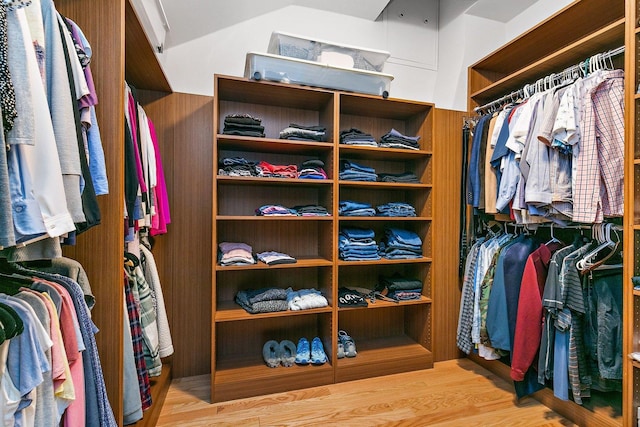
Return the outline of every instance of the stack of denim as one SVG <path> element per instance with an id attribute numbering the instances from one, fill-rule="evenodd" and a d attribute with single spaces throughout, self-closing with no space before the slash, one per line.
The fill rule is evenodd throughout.
<path id="1" fill-rule="evenodd" d="M 385 231 L 385 235 L 380 244 L 380 255 L 385 258 L 390 259 L 407 259 L 422 258 L 422 241 L 416 233 L 406 230 L 394 228 L 387 228 Z"/>
<path id="2" fill-rule="evenodd" d="M 339 216 L 375 216 L 376 212 L 370 204 L 345 200 L 339 202 Z"/>
<path id="3" fill-rule="evenodd" d="M 326 208 L 322 206 L 316 205 L 301 205 L 297 206 L 294 206 L 292 209 L 296 210 L 299 216 L 330 216 L 330 215 Z"/>
<path id="4" fill-rule="evenodd" d="M 381 137 L 379 145 L 381 147 L 397 148 L 406 149 L 419 150 L 420 148 L 418 142 L 420 138 L 419 136 L 412 137 L 404 135 L 392 128 L 388 133 Z"/>
<path id="5" fill-rule="evenodd" d="M 324 161 L 317 159 L 312 159 L 305 161 L 301 164 L 300 169 L 298 174 L 298 178 L 303 179 L 327 179 L 327 175 L 323 168 L 324 166 Z"/>
<path id="6" fill-rule="evenodd" d="M 341 170 L 339 174 L 339 180 L 360 181 L 377 181 L 377 175 L 374 168 L 363 166 L 351 161 L 343 160 L 341 163 Z"/>
<path id="7" fill-rule="evenodd" d="M 232 114 L 225 117 L 224 124 L 223 134 L 258 137 L 265 137 L 264 128 L 261 124 L 261 119 L 253 117 L 248 114 Z"/>
<path id="8" fill-rule="evenodd" d="M 378 252 L 378 245 L 374 239 L 375 235 L 373 230 L 368 229 L 345 227 L 339 232 L 339 257 L 346 261 L 355 261 L 376 260 L 380 259 Z"/>
<path id="9" fill-rule="evenodd" d="M 422 282 L 416 279 L 408 278 L 397 275 L 390 277 L 381 276 L 376 289 L 384 294 L 388 297 L 399 301 L 406 300 L 420 299 L 422 295 Z"/>
<path id="10" fill-rule="evenodd" d="M 376 146 L 379 146 L 372 135 L 365 133 L 360 130 L 356 128 L 350 128 L 352 129 L 341 131 L 340 134 L 340 144 L 351 145 Z"/>
<path id="11" fill-rule="evenodd" d="M 256 168 L 256 163 L 245 159 L 241 157 L 234 157 L 230 158 L 222 158 L 219 163 L 219 168 L 218 175 L 235 176 L 257 176 Z"/>
<path id="12" fill-rule="evenodd" d="M 320 126 L 304 126 L 292 123 L 288 127 L 282 130 L 279 135 L 280 139 L 308 141 L 327 141 L 326 127 Z"/>
<path id="13" fill-rule="evenodd" d="M 294 209 L 287 208 L 281 205 L 268 204 L 270 205 L 264 205 L 259 208 L 255 210 L 256 216 L 298 216 L 298 212 Z"/>
<path id="14" fill-rule="evenodd" d="M 411 183 L 420 183 L 417 177 L 414 173 L 410 172 L 403 172 L 405 173 L 398 174 L 384 173 L 380 173 L 378 180 L 382 182 L 390 182 Z"/>
<path id="15" fill-rule="evenodd" d="M 390 202 L 376 207 L 377 216 L 390 217 L 416 217 L 415 208 L 410 205 L 406 203 L 400 202 Z"/>

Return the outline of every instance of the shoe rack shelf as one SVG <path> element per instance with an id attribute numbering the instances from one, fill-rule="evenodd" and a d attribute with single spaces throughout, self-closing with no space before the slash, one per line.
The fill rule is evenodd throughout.
<path id="1" fill-rule="evenodd" d="M 431 367 L 433 363 L 431 315 L 432 237 L 432 196 L 433 104 L 391 99 L 215 75 L 214 80 L 214 157 L 213 208 L 212 347 L 212 402 L 221 401 Z M 392 226 L 413 231 L 423 239 L 423 256 L 417 259 L 350 262 L 338 259 L 338 233 L 344 225 L 374 229 L 377 241 L 383 236 L 385 227 Z M 319 289 L 328 300 L 330 306 L 318 309 L 258 314 L 249 314 L 233 301 L 238 290 L 261 288 L 266 286 Z M 423 282 L 423 296 L 418 300 L 397 303 L 379 300 L 365 307 L 349 308 L 338 306 L 338 287 L 343 286 L 375 287 L 379 276 L 394 274 L 418 278 Z M 254 161 L 263 160 L 273 164 L 298 164 L 316 157 L 324 162 L 328 180 L 220 176 L 217 172 L 219 160 L 226 157 L 242 157 Z M 290 340 L 296 343 L 301 337 L 321 339 L 329 362 L 319 366 L 267 367 L 262 358 L 262 345 L 269 340 Z M 218 244 L 223 241 L 244 242 L 252 246 L 255 253 L 267 250 L 285 252 L 297 259 L 297 263 L 269 266 L 260 263 L 248 266 L 219 266 L 216 256 Z M 354 127 L 370 133 L 376 140 L 393 128 L 406 135 L 420 135 L 420 150 L 339 145 L 339 131 Z M 339 217 L 339 200 L 354 200 L 375 205 L 396 201 L 408 203 L 416 208 L 416 217 L 404 218 L 374 217 Z M 419 183 L 364 182 L 338 180 L 341 160 L 351 160 L 375 168 L 377 173 L 400 173 L 411 171 L 418 177 Z M 224 116 L 234 113 L 246 113 L 262 119 L 266 138 L 222 135 Z M 271 203 L 286 206 L 313 204 L 324 206 L 331 215 L 324 217 L 259 217 L 254 214 L 256 208 Z M 329 142 L 279 140 L 278 134 L 291 123 L 326 126 Z M 343 329 L 356 341 L 357 357 L 337 359 L 337 335 Z"/>

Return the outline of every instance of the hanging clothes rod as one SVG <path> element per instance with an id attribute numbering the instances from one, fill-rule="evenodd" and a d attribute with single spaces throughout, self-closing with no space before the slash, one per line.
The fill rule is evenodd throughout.
<path id="1" fill-rule="evenodd" d="M 592 56 L 579 63 L 566 68 L 558 73 L 553 73 L 543 78 L 539 79 L 534 84 L 527 84 L 522 88 L 481 106 L 475 107 L 474 112 L 479 113 L 495 106 L 500 105 L 507 101 L 515 102 L 518 99 L 530 96 L 534 93 L 542 91 L 551 88 L 556 82 L 560 83 L 577 74 L 585 75 L 598 69 L 597 67 L 607 60 L 624 53 L 626 47 L 623 46 L 598 54 Z"/>

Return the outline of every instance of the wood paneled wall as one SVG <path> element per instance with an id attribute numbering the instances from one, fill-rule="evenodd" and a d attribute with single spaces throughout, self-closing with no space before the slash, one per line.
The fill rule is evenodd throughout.
<path id="1" fill-rule="evenodd" d="M 211 245 L 212 207 L 211 195 L 214 169 L 212 165 L 213 123 L 213 97 L 139 90 L 139 101 L 154 124 L 159 141 L 168 193 L 172 220 L 167 234 L 156 238 L 153 251 L 163 288 L 175 352 L 172 358 L 172 376 L 176 378 L 209 373 L 211 360 L 211 299 L 212 249 Z"/>
<path id="2" fill-rule="evenodd" d="M 460 279 L 458 275 L 459 256 L 460 202 L 460 182 L 462 171 L 462 127 L 464 112 L 436 108 L 434 119 L 433 167 L 434 173 L 434 208 L 433 293 L 434 361 L 442 361 L 461 357 L 456 345 L 456 336 L 460 298 Z"/>
<path id="3" fill-rule="evenodd" d="M 96 338 L 109 399 L 117 420 L 122 421 L 123 289 L 122 255 L 124 242 L 122 205 L 124 198 L 124 153 L 123 149 L 124 131 L 124 94 L 123 90 L 124 72 L 124 1 L 95 0 L 89 3 L 79 0 L 56 0 L 57 10 L 77 23 L 91 42 L 94 54 L 91 67 L 99 100 L 96 110 L 104 149 L 110 194 L 98 197 L 102 220 L 101 224 L 78 236 L 76 247 L 64 248 L 65 255 L 79 261 L 84 266 L 97 301 L 92 313 L 92 319 L 99 329 Z"/>

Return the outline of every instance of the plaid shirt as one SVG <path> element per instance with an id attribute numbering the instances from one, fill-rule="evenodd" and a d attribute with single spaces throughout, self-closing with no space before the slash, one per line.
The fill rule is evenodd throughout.
<path id="1" fill-rule="evenodd" d="M 133 345 L 135 363 L 137 372 L 143 411 L 149 408 L 152 404 L 151 397 L 150 382 L 144 356 L 142 328 L 140 322 L 140 317 L 137 304 L 135 299 L 129 279 L 125 275 L 125 295 L 129 317 L 129 321 Z"/>
<path id="2" fill-rule="evenodd" d="M 624 72 L 620 70 L 604 71 L 605 80 L 592 90 L 584 102 L 582 136 L 577 162 L 575 185 L 573 192 L 574 201 L 573 220 L 578 222 L 601 223 L 604 216 L 622 216 L 623 212 L 624 138 Z"/>

